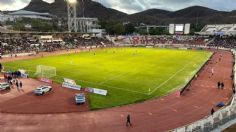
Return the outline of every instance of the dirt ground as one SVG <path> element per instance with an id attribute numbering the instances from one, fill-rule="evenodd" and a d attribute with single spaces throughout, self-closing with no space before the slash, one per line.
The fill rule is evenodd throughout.
<path id="1" fill-rule="evenodd" d="M 193 81 L 189 87 L 189 91 L 184 92 L 183 96 L 179 96 L 179 90 L 167 96 L 141 103 L 101 110 L 96 111 L 82 112 L 58 113 L 52 112 L 58 108 L 63 107 L 63 104 L 70 103 L 71 98 L 63 95 L 64 91 L 59 88 L 54 91 L 55 93 L 50 93 L 41 99 L 34 96 L 31 93 L 32 88 L 24 88 L 25 93 L 21 94 L 14 89 L 8 93 L 0 94 L 0 132 L 72 132 L 76 131 L 87 132 L 132 132 L 160 132 L 170 130 L 193 122 L 209 115 L 212 108 L 219 109 L 214 106 L 219 102 L 223 102 L 227 103 L 230 99 L 232 95 L 232 86 L 233 82 L 231 78 L 233 63 L 233 58 L 231 53 L 227 51 L 217 51 L 208 65 L 206 65 L 200 73 L 198 78 Z M 131 115 L 132 127 L 125 127 L 127 113 Z M 225 89 L 221 90 L 217 89 L 217 82 L 222 80 L 225 84 Z M 44 114 L 26 114 L 26 113 L 39 110 L 38 109 L 42 110 Z M 38 85 L 34 81 L 30 79 L 23 83 L 33 82 L 32 85 Z M 73 95 L 73 91 L 66 91 L 65 93 Z M 213 68 L 215 72 L 212 76 L 210 70 Z M 43 105 L 38 106 L 33 102 L 42 103 Z M 61 97 L 53 97 L 58 95 L 54 94 L 58 93 Z M 220 55 L 224 56 L 219 62 Z M 73 106 L 67 108 L 74 109 L 74 104 Z M 59 104 L 57 99 L 60 99 Z"/>

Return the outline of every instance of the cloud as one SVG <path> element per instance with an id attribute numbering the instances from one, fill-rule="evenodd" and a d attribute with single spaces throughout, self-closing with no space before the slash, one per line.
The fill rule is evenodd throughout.
<path id="1" fill-rule="evenodd" d="M 1 0 L 0 2 L 1 6 L 3 4 L 10 4 L 14 2 L 14 0 Z"/>
<path id="2" fill-rule="evenodd" d="M 102 3 L 107 7 L 113 8 L 130 14 L 153 8 L 169 10 L 173 11 L 185 8 L 191 6 L 199 5 L 200 6 L 204 6 L 219 10 L 230 11 L 236 9 L 236 4 L 235 0 L 93 0 Z"/>
<path id="3" fill-rule="evenodd" d="M 195 6 L 196 5 L 208 7 L 219 10 L 228 11 L 235 10 L 236 8 L 236 4 L 235 0 L 92 0 L 103 4 L 103 5 L 107 7 L 116 9 L 123 12 L 130 13 L 128 14 L 134 13 L 153 8 L 162 9 L 173 11 L 177 10 L 191 6 Z M 31 0 L 0 0 L 0 10 L 15 10 L 20 9 L 26 6 L 30 1 Z M 52 2 L 55 0 L 44 0 L 44 1 L 48 2 Z"/>

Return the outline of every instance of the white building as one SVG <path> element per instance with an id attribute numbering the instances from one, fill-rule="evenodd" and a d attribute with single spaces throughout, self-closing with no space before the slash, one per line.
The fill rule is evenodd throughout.
<path id="1" fill-rule="evenodd" d="M 0 22 L 13 21 L 14 19 L 12 16 L 5 14 L 1 12 L 0 13 Z"/>
<path id="2" fill-rule="evenodd" d="M 29 11 L 24 10 L 21 10 L 7 14 L 13 17 L 14 19 L 23 18 L 40 19 L 47 20 L 52 20 L 52 19 L 54 16 L 48 13 L 41 13 Z"/>
<path id="3" fill-rule="evenodd" d="M 78 26 L 79 29 L 78 30 L 79 32 L 84 33 L 91 33 L 95 36 L 96 35 L 101 36 L 106 33 L 105 32 L 105 30 L 104 29 L 100 29 L 101 27 L 98 23 L 98 19 L 96 18 L 91 18 L 79 17 L 81 18 L 77 18 Z"/>

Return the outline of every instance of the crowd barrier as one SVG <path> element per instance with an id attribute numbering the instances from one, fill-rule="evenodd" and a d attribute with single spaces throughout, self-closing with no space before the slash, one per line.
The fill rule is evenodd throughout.
<path id="1" fill-rule="evenodd" d="M 175 129 L 173 130 L 168 131 L 170 132 L 220 132 L 224 130 L 234 124 L 236 124 L 236 97 L 235 93 L 234 93 L 229 104 L 225 107 L 217 111 L 212 115 L 206 117 L 200 120 Z M 236 78 L 235 80 L 236 72 L 236 68 L 234 64 L 233 72 L 234 76 L 234 86 L 236 86 Z M 234 61 L 233 63 L 235 64 L 236 53 L 235 49 L 230 51 L 233 53 L 234 57 Z M 226 50 L 230 50 L 230 49 L 221 48 L 219 49 Z M 232 88 L 235 89 L 235 88 L 236 87 Z"/>

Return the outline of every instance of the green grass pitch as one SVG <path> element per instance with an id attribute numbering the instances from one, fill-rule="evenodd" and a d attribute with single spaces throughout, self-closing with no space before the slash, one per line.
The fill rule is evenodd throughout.
<path id="1" fill-rule="evenodd" d="M 184 86 L 213 53 L 205 51 L 203 51 L 168 49 L 136 48 L 112 48 L 110 49 L 99 49 L 94 51 L 48 57 L 17 61 L 4 64 L 6 70 L 26 69 L 33 78 L 37 65 L 43 65 L 57 67 L 57 76 L 51 79 L 59 83 L 62 83 L 64 77 L 76 80 L 77 84 L 86 87 L 93 87 L 108 90 L 108 96 L 103 96 L 92 94 L 89 95 L 90 105 L 90 109 L 97 109 L 123 105 L 138 102 L 152 98 L 165 95 Z"/>

